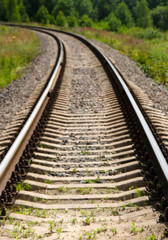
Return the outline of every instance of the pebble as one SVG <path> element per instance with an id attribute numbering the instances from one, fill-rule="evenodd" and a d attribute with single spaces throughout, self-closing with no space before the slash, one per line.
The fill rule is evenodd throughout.
<path id="1" fill-rule="evenodd" d="M 96 183 L 103 183 L 103 181 L 101 180 L 96 180 Z"/>
<path id="2" fill-rule="evenodd" d="M 51 61 L 55 62 L 57 50 L 56 49 L 56 44 L 55 40 L 51 37 L 44 35 L 40 33 L 37 33 L 38 37 L 41 42 L 40 50 L 42 50 L 41 54 L 31 62 L 31 64 L 27 67 L 25 75 L 17 79 L 11 83 L 5 88 L 0 92 L 0 137 L 4 130 L 5 130 L 6 124 L 12 122 L 12 118 L 20 111 L 23 106 L 24 109 L 30 109 L 26 106 L 26 102 L 32 98 L 32 93 L 39 84 L 45 84 L 40 80 L 42 80 L 42 76 L 46 75 L 48 71 L 52 66 Z"/>
<path id="3" fill-rule="evenodd" d="M 65 170 L 69 170 L 70 168 L 70 166 L 68 166 L 64 167 Z"/>
<path id="4" fill-rule="evenodd" d="M 143 71 L 137 66 L 137 64 L 126 56 L 125 56 L 118 51 L 113 48 L 112 48 L 105 44 L 95 40 L 90 40 L 91 42 L 101 48 L 106 56 L 115 59 L 116 66 L 127 78 L 128 79 L 133 82 L 143 90 L 152 101 L 154 105 L 154 108 L 162 110 L 167 116 L 168 112 L 168 89 L 167 89 L 161 84 L 156 83 L 152 78 L 147 77 Z"/>

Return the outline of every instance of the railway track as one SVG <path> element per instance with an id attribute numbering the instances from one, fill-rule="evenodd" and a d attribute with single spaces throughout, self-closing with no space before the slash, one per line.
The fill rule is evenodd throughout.
<path id="1" fill-rule="evenodd" d="M 25 142 L 30 142 L 22 154 L 20 150 L 20 142 L 17 152 L 13 154 L 12 159 L 16 159 L 17 165 L 13 164 L 12 171 L 8 173 L 11 162 L 7 163 L 7 153 L 0 166 L 4 166 L 5 172 L 0 168 L 2 219 L 0 231 L 1 235 L 0 239 L 16 238 L 43 239 L 160 239 L 166 239 L 165 224 L 168 218 L 167 213 L 167 163 L 166 158 L 167 150 L 148 118 L 149 128 L 139 109 L 137 99 L 134 101 L 125 82 L 107 59 L 97 50 L 83 39 L 60 32 L 40 29 L 56 36 L 64 43 L 64 55 L 56 60 L 63 66 L 62 70 L 57 66 L 61 74 L 57 77 L 52 77 L 52 82 L 50 87 L 43 91 L 46 108 L 40 119 L 40 123 L 33 124 L 34 135 L 29 137 Z M 12 126 L 9 132 L 14 130 L 17 126 Z M 157 142 L 153 136 L 152 131 L 157 137 Z M 132 104 L 129 100 L 128 96 L 132 99 Z M 54 73 L 58 76 L 57 69 Z M 143 122 L 138 119 L 137 114 Z"/>

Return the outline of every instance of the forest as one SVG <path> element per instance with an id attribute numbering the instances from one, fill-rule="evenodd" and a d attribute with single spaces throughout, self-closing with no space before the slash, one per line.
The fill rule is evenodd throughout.
<path id="1" fill-rule="evenodd" d="M 17 22 L 39 22 L 43 24 L 53 24 L 57 26 L 68 27 L 75 27 L 79 26 L 84 27 L 93 27 L 98 28 L 102 30 L 106 30 L 116 32 L 123 26 L 129 28 L 134 27 L 146 28 L 153 27 L 158 28 L 162 31 L 168 30 L 168 0 L 98 0 L 0 0 L 0 21 Z"/>

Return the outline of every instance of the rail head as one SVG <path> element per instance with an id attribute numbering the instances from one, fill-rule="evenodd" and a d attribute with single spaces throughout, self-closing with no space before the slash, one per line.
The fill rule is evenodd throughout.
<path id="1" fill-rule="evenodd" d="M 147 144 L 148 151 L 153 163 L 154 163 L 155 172 L 156 172 L 158 176 L 159 174 L 160 182 L 162 182 L 163 191 L 165 195 L 167 203 L 168 205 L 168 164 L 164 155 L 157 141 L 156 140 L 154 135 L 151 130 L 149 125 L 146 120 L 135 99 L 125 81 L 119 72 L 107 57 L 95 46 L 89 41 L 85 38 L 77 34 L 72 33 L 63 31 L 50 29 L 51 30 L 62 33 L 67 34 L 76 38 L 85 43 L 98 57 L 100 60 L 109 74 L 109 71 L 112 77 L 111 82 L 116 81 L 119 88 L 128 100 L 130 105 L 131 106 L 138 123 L 141 132 L 143 132 L 143 139 L 144 137 Z"/>
<path id="2" fill-rule="evenodd" d="M 168 165 L 165 157 L 162 152 L 160 147 L 155 138 L 147 122 L 136 101 L 130 91 L 129 88 L 124 80 L 118 71 L 115 67 L 103 53 L 85 38 L 73 33 L 57 30 L 51 28 L 33 27 L 22 25 L 20 26 L 30 28 L 35 30 L 37 29 L 48 30 L 65 34 L 67 34 L 76 38 L 85 43 L 99 58 L 102 63 L 103 63 L 104 67 L 108 73 L 110 72 L 112 78 L 114 79 L 111 79 L 112 82 L 116 80 L 117 84 L 124 94 L 126 99 L 128 100 L 130 105 L 139 124 L 140 129 L 143 133 L 144 138 L 147 143 L 152 160 L 156 163 L 157 163 L 156 170 L 157 172 L 157 167 L 160 169 L 158 169 L 161 173 L 161 177 L 164 182 L 166 185 L 165 190 L 166 188 L 167 194 L 167 204 L 168 202 Z"/>
<path id="3" fill-rule="evenodd" d="M 161 149 L 154 135 L 151 130 L 149 125 L 146 120 L 135 99 L 125 81 L 119 72 L 107 57 L 97 48 L 91 43 L 89 42 L 90 46 L 96 51 L 98 55 L 100 55 L 103 60 L 103 61 L 107 67 L 111 69 L 110 70 L 117 81 L 120 89 L 122 89 L 122 94 L 126 96 L 126 97 L 129 101 L 130 105 L 131 105 L 138 122 L 140 126 L 140 131 L 142 131 L 146 139 L 145 140 L 148 144 L 148 146 L 152 161 L 156 164 L 155 169 L 156 173 L 158 171 L 161 175 L 159 176 L 161 181 L 162 181 L 163 190 L 165 194 L 167 202 L 168 204 L 168 164 L 164 155 L 163 154 Z M 88 41 L 84 39 L 84 41 Z"/>
<path id="4" fill-rule="evenodd" d="M 64 55 L 63 45 L 61 41 L 53 35 L 53 37 L 57 40 L 59 51 L 59 56 L 58 56 L 56 65 L 50 78 L 47 85 L 44 90 L 35 107 L 26 122 L 18 135 L 0 164 L 0 196 L 4 189 L 8 180 L 10 179 L 11 175 L 14 170 L 16 165 L 19 161 L 20 157 L 22 156 L 23 152 L 33 133 L 36 127 L 45 107 L 49 99 L 50 94 L 52 91 L 57 81 L 60 71 L 61 71 Z"/>

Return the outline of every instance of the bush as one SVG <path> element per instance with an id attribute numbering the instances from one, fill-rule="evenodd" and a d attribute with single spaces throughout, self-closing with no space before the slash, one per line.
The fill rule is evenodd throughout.
<path id="1" fill-rule="evenodd" d="M 43 5 L 42 5 L 37 12 L 36 17 L 36 19 L 39 23 L 40 22 L 44 24 L 50 23 L 50 14 L 48 12 L 47 8 Z"/>
<path id="2" fill-rule="evenodd" d="M 91 27 L 93 23 L 91 19 L 90 19 L 88 15 L 83 15 L 81 19 L 80 20 L 80 26 L 83 27 Z"/>
<path id="3" fill-rule="evenodd" d="M 133 27 L 134 25 L 134 21 L 132 17 L 131 13 L 128 7 L 124 1 L 120 3 L 117 7 L 115 14 L 120 20 L 122 24 L 128 27 Z"/>
<path id="4" fill-rule="evenodd" d="M 118 30 L 121 26 L 122 25 L 120 19 L 119 19 L 113 14 L 109 16 L 109 27 L 111 31 L 118 31 Z"/>
<path id="5" fill-rule="evenodd" d="M 141 1 L 137 1 L 135 9 L 136 20 L 136 24 L 138 27 L 145 28 L 152 26 L 152 21 L 150 9 L 148 8 L 148 4 L 147 0 L 139 0 Z"/>
<path id="6" fill-rule="evenodd" d="M 26 12 L 25 8 L 22 2 L 21 2 L 19 6 L 19 10 L 20 16 L 22 22 L 30 22 L 30 20 L 27 13 Z"/>
<path id="7" fill-rule="evenodd" d="M 155 27 L 159 28 L 165 31 L 166 30 L 168 30 L 168 5 L 167 7 L 161 6 L 159 6 L 155 8 L 152 12 L 153 23 Z"/>
<path id="8" fill-rule="evenodd" d="M 78 21 L 77 17 L 73 14 L 72 14 L 67 18 L 68 20 L 68 26 L 70 27 L 74 27 L 78 26 Z"/>
<path id="9" fill-rule="evenodd" d="M 59 12 L 56 18 L 56 25 L 58 26 L 65 27 L 67 23 L 67 20 L 62 11 L 59 11 Z"/>
<path id="10" fill-rule="evenodd" d="M 160 30 L 150 27 L 152 28 L 142 29 L 138 29 L 131 34 L 131 35 L 136 37 L 140 39 L 146 39 L 150 40 L 158 38 L 161 38 L 162 36 L 161 32 L 158 31 Z"/>
<path id="11" fill-rule="evenodd" d="M 96 29 L 103 30 L 109 30 L 110 31 L 109 21 L 105 19 L 103 20 L 102 20 L 99 22 L 93 22 L 92 27 Z"/>

